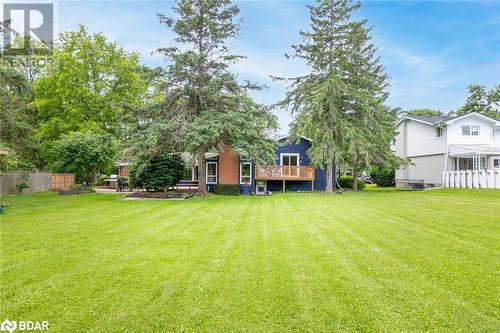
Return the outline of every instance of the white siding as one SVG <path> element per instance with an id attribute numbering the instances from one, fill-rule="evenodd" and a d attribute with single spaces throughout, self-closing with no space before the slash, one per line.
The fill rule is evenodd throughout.
<path id="1" fill-rule="evenodd" d="M 436 154 L 442 154 L 445 152 L 446 138 L 446 130 L 443 130 L 443 134 L 441 137 L 437 137 L 436 132 L 436 128 L 432 125 L 430 125 L 411 120 L 407 120 L 407 156 L 411 157 Z"/>
<path id="2" fill-rule="evenodd" d="M 454 123 L 447 126 L 447 136 L 448 144 L 452 145 L 461 144 L 483 144 L 485 145 L 492 144 L 492 128 L 491 123 L 487 122 L 487 121 L 475 116 L 472 116 L 452 122 Z M 480 126 L 480 131 L 479 136 L 466 136 L 462 135 L 462 126 Z"/>
<path id="3" fill-rule="evenodd" d="M 406 133 L 407 125 L 407 121 L 403 121 L 397 126 L 396 130 L 395 143 L 392 148 L 396 155 L 400 157 L 405 158 L 406 156 L 406 139 L 407 131 Z"/>
<path id="4" fill-rule="evenodd" d="M 425 184 L 433 184 L 436 186 L 440 186 L 442 183 L 442 175 L 444 168 L 444 154 L 439 155 L 425 156 L 419 157 L 415 157 L 411 158 L 411 164 L 396 171 L 396 180 L 418 180 L 423 179 Z"/>
<path id="5" fill-rule="evenodd" d="M 500 147 L 500 128 L 494 131 L 493 142 L 494 140 L 493 144 L 496 146 Z"/>

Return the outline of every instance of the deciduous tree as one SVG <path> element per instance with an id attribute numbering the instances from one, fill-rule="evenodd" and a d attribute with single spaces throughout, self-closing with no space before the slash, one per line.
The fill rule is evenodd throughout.
<path id="1" fill-rule="evenodd" d="M 51 152 L 52 143 L 65 134 L 74 131 L 82 131 L 89 130 L 109 133 L 116 137 L 120 135 L 122 129 L 123 115 L 126 109 L 140 105 L 143 101 L 146 85 L 140 74 L 140 67 L 137 56 L 133 54 L 128 54 L 114 43 L 109 42 L 102 34 L 89 34 L 85 27 L 81 26 L 77 31 L 71 31 L 61 34 L 54 48 L 53 63 L 46 68 L 46 73 L 37 79 L 34 84 L 35 94 L 35 103 L 38 110 L 39 131 L 37 136 L 43 143 L 42 156 L 47 163 L 53 156 Z"/>
<path id="2" fill-rule="evenodd" d="M 89 130 L 82 132 L 70 132 L 54 143 L 55 156 L 52 166 L 55 171 L 64 172 L 71 172 L 76 174 L 77 179 L 91 185 L 95 183 L 99 172 L 103 171 L 107 171 L 115 166 L 117 151 L 117 142 L 113 135 L 104 132 L 98 133 Z"/>
<path id="3" fill-rule="evenodd" d="M 422 108 L 424 109 L 413 109 L 407 112 L 406 114 L 412 116 L 442 116 L 444 115 L 442 111 L 438 110 L 428 109 Z"/>
<path id="4" fill-rule="evenodd" d="M 479 113 L 495 119 L 500 119 L 500 85 L 495 86 L 494 88 L 489 91 L 487 91 L 485 86 L 477 85 L 470 85 L 468 88 L 469 92 L 469 96 L 464 104 L 457 112 L 458 115 L 461 115 L 473 112 Z"/>
<path id="5" fill-rule="evenodd" d="M 10 155 L 15 154 L 20 165 L 37 164 L 36 151 L 36 143 L 34 139 L 36 120 L 36 115 L 31 103 L 33 97 L 31 87 L 25 76 L 20 73 L 16 69 L 4 66 L 0 66 L 0 138 L 1 146 L 7 147 L 11 150 Z"/>

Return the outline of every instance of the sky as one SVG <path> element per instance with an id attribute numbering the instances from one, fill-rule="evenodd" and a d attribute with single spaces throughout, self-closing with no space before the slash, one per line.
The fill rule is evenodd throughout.
<path id="1" fill-rule="evenodd" d="M 479 84 L 491 88 L 500 82 L 500 1 L 362 1 L 362 7 L 354 16 L 359 19 L 366 18 L 381 61 L 390 77 L 388 105 L 405 109 L 428 108 L 447 112 L 455 110 L 466 101 L 468 85 Z M 299 30 L 308 30 L 309 24 L 308 1 L 237 1 L 243 21 L 241 33 L 230 44 L 234 53 L 248 57 L 231 68 L 241 80 L 248 79 L 267 85 L 267 90 L 251 94 L 259 103 L 274 104 L 286 95 L 286 84 L 271 81 L 270 75 L 290 77 L 306 73 L 308 69 L 303 63 L 286 59 L 284 53 L 291 53 L 291 46 L 300 42 Z M 156 49 L 173 45 L 175 36 L 157 18 L 157 12 L 171 17 L 173 1 L 149 1 L 59 1 L 59 31 L 74 30 L 82 23 L 92 32 L 101 32 L 109 39 L 115 41 L 127 51 L 139 53 L 142 62 L 152 67 L 167 65 L 166 61 L 158 54 L 151 53 Z M 286 133 L 292 117 L 287 110 L 276 110 L 282 134 Z"/>

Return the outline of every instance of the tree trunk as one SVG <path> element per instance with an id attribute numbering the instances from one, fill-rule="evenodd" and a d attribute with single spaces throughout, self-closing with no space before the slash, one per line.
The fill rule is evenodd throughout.
<path id="1" fill-rule="evenodd" d="M 326 192 L 328 193 L 332 193 L 333 191 L 333 180 L 334 176 L 332 170 L 333 172 L 333 164 L 331 161 L 327 163 L 326 178 Z"/>
<path id="2" fill-rule="evenodd" d="M 206 196 L 207 194 L 206 179 L 206 168 L 205 153 L 203 149 L 200 149 L 198 153 L 197 159 L 198 161 L 198 195 L 201 196 Z"/>
<path id="3" fill-rule="evenodd" d="M 356 150 L 353 155 L 353 174 L 352 179 L 353 177 L 352 184 L 352 189 L 353 191 L 357 191 L 358 189 L 357 178 L 358 180 L 358 156 Z"/>

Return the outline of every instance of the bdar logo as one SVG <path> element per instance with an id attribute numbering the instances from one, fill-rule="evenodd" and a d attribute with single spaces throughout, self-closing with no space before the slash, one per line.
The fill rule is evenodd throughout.
<path id="1" fill-rule="evenodd" d="M 11 333 L 15 331 L 17 327 L 17 322 L 15 321 L 11 321 L 7 319 L 5 319 L 0 325 L 0 330 L 3 331 L 7 331 Z"/>

